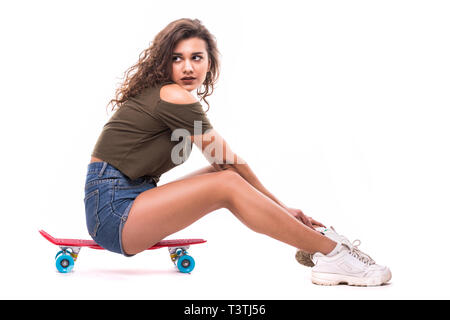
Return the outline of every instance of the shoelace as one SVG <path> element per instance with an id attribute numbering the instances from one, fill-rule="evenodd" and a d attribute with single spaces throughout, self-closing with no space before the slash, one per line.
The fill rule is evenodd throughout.
<path id="1" fill-rule="evenodd" d="M 362 242 L 358 239 L 354 240 L 351 244 L 350 242 L 345 236 L 339 235 L 339 238 L 344 245 L 348 246 L 350 250 L 349 253 L 354 257 L 366 264 L 369 265 L 375 264 L 375 261 L 367 254 L 363 252 L 358 248 L 361 243 Z M 331 225 L 330 227 L 334 232 L 336 232 L 334 228 Z"/>
<path id="2" fill-rule="evenodd" d="M 362 242 L 358 239 L 357 239 L 353 241 L 350 250 L 350 254 L 364 263 L 368 265 L 376 264 L 375 263 L 375 261 L 367 254 L 361 251 L 358 247 L 361 243 Z"/>

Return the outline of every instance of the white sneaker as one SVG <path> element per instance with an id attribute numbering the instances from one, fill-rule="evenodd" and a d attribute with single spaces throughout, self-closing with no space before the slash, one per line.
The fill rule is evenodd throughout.
<path id="1" fill-rule="evenodd" d="M 388 282 L 392 276 L 390 271 L 387 267 L 375 264 L 375 261 L 366 254 L 357 249 L 361 241 L 355 240 L 353 244 L 339 243 L 335 254 L 331 256 L 325 255 L 321 253 L 317 253 L 313 255 L 312 281 L 314 284 L 325 285 L 336 285 L 342 283 L 355 286 L 377 286 Z"/>

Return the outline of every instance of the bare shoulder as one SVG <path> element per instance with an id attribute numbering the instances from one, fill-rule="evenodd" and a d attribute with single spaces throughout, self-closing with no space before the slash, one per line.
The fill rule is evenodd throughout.
<path id="1" fill-rule="evenodd" d="M 160 99 L 164 101 L 176 104 L 191 104 L 199 101 L 191 94 L 191 93 L 175 83 L 176 84 L 168 84 L 161 87 L 160 92 Z"/>

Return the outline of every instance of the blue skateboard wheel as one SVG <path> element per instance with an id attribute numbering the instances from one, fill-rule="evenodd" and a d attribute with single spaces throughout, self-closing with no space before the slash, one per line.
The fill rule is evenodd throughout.
<path id="1" fill-rule="evenodd" d="M 193 270 L 195 266 L 195 262 L 193 258 L 191 256 L 187 255 L 183 255 L 178 259 L 177 266 L 180 272 L 185 273 L 189 273 Z"/>
<path id="2" fill-rule="evenodd" d="M 56 262 L 56 266 L 57 270 L 61 273 L 66 273 L 71 272 L 74 266 L 74 261 L 72 257 L 70 255 L 66 254 L 62 254 L 57 258 Z"/>

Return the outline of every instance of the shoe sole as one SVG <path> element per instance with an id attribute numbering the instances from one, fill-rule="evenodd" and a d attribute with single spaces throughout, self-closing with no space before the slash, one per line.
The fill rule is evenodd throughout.
<path id="1" fill-rule="evenodd" d="M 351 286 L 378 286 L 382 285 L 386 283 L 390 280 L 392 276 L 390 270 L 385 274 L 379 277 L 364 278 L 335 274 L 326 273 L 312 272 L 312 276 L 311 279 L 312 283 L 319 285 L 330 286 L 334 285 L 345 284 Z"/>

